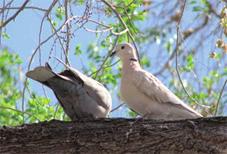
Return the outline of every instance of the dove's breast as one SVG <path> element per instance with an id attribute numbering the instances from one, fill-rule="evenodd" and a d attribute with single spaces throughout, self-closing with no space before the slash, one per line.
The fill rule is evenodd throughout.
<path id="1" fill-rule="evenodd" d="M 121 97 L 124 102 L 132 109 L 139 113 L 139 114 L 143 115 L 151 111 L 151 109 L 152 111 L 154 106 L 150 103 L 148 98 L 144 94 L 140 93 L 138 89 L 132 84 L 129 83 L 131 79 L 122 77 L 120 91 Z M 123 84 L 126 83 L 128 84 Z"/>

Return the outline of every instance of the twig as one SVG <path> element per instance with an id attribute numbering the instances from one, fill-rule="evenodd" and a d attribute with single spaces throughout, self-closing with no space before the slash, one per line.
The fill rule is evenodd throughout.
<path id="1" fill-rule="evenodd" d="M 44 12 L 48 11 L 46 9 L 34 6 L 27 6 L 23 8 L 25 9 L 29 9 L 36 10 Z M 5 7 L 7 8 L 2 7 L 1 9 L 0 7 L 0 13 L 4 10 L 17 10 L 21 8 L 19 7 Z"/>
<path id="2" fill-rule="evenodd" d="M 45 17 L 48 16 L 49 12 L 50 12 L 57 2 L 59 0 L 54 0 L 51 4 L 44 16 L 42 20 L 39 34 L 39 44 L 38 42 L 39 45 L 38 46 L 33 53 L 29 62 L 28 67 L 28 71 L 30 70 L 31 64 L 33 60 L 34 57 L 39 50 L 41 53 L 41 46 L 54 36 L 57 32 L 56 32 L 51 35 L 45 40 L 42 42 L 40 42 L 41 41 L 41 37 L 42 27 Z M 27 81 L 28 80 L 26 76 L 24 83 L 24 87 L 22 93 L 22 110 L 24 113 L 25 107 L 25 93 Z M 63 25 L 58 29 L 60 30 Z M 24 120 L 24 114 L 23 116 L 23 122 Z M 41 63 L 41 58 L 40 61 Z"/>
<path id="3" fill-rule="evenodd" d="M 48 17 L 48 16 L 50 12 L 56 4 L 57 2 L 57 0 L 54 0 L 49 7 L 45 13 L 41 21 L 39 32 L 39 37 L 38 41 L 40 45 L 41 40 L 42 30 L 45 18 Z M 39 60 L 41 66 L 41 47 L 38 48 L 39 56 Z"/>
<path id="4" fill-rule="evenodd" d="M 40 120 L 35 116 L 34 115 L 34 114 L 23 111 L 18 110 L 13 108 L 4 106 L 0 106 L 0 108 L 5 109 L 11 110 L 17 112 L 21 113 L 22 115 L 25 114 L 29 115 L 29 116 L 33 117 L 40 122 Z M 24 121 L 23 122 L 24 124 Z"/>
<path id="5" fill-rule="evenodd" d="M 41 39 L 42 31 L 45 18 L 47 17 L 48 19 L 48 16 L 53 7 L 56 5 L 57 1 L 58 0 L 54 0 L 49 7 L 45 12 L 45 13 L 41 21 L 39 32 L 38 41 L 40 45 Z M 38 50 L 39 56 L 39 62 L 41 66 L 41 48 L 40 46 Z M 47 95 L 44 87 L 42 84 L 42 88 L 45 96 L 47 99 Z"/>
<path id="6" fill-rule="evenodd" d="M 117 11 L 114 6 L 105 0 L 101 0 L 102 2 L 106 4 L 110 9 L 111 7 L 111 9 L 115 14 L 118 18 L 121 23 L 125 29 L 128 29 L 128 27 L 124 21 L 121 16 Z M 130 38 L 131 39 L 136 50 L 137 56 L 140 64 L 140 59 L 138 50 L 137 46 L 135 42 L 135 40 L 130 31 L 127 32 L 127 33 Z"/>
<path id="7" fill-rule="evenodd" d="M 69 23 L 66 23 L 66 39 L 65 50 L 66 52 L 65 55 L 66 53 L 65 58 L 65 63 L 70 66 L 68 58 L 69 47 L 70 39 L 70 30 Z M 65 23 L 68 19 L 68 0 L 66 0 L 64 1 L 65 13 Z"/>
<path id="8" fill-rule="evenodd" d="M 53 58 L 54 58 L 63 65 L 66 67 L 64 68 L 71 70 L 70 66 L 65 63 L 60 59 L 54 56 L 50 56 Z"/>
<path id="9" fill-rule="evenodd" d="M 119 32 L 117 32 L 113 31 L 113 27 L 106 25 L 100 22 L 96 21 L 95 20 L 86 18 L 86 21 L 89 21 L 98 25 L 105 27 L 107 29 L 99 30 L 93 30 L 88 28 L 84 26 L 84 24 L 81 25 L 77 24 L 81 29 L 81 27 L 84 28 L 86 31 L 98 33 L 109 31 L 114 35 L 117 36 L 119 36 L 129 31 L 129 29 L 125 29 Z M 82 19 L 80 20 L 85 20 L 84 17 L 85 16 L 73 16 L 69 18 L 68 19 L 65 23 L 66 24 L 67 24 L 73 20 L 77 18 Z M 63 29 L 66 27 L 64 26 L 62 29 Z"/>
<path id="10" fill-rule="evenodd" d="M 1 24 L 0 25 L 0 29 L 1 29 L 6 26 L 9 22 L 16 18 L 16 17 L 25 7 L 29 1 L 30 0 L 26 0 L 22 5 L 17 11 L 17 12 L 13 15 L 4 22 Z"/>
<path id="11" fill-rule="evenodd" d="M 214 9 L 209 1 L 205 2 L 208 4 L 209 11 L 214 14 L 217 18 L 221 18 L 221 14 L 220 16 L 215 9 Z"/>
<path id="12" fill-rule="evenodd" d="M 189 93 L 187 91 L 185 87 L 181 78 L 180 73 L 178 67 L 178 57 L 179 43 L 180 45 L 179 40 L 179 28 L 181 21 L 184 11 L 186 3 L 186 0 L 184 0 L 183 5 L 181 11 L 180 17 L 178 21 L 176 26 L 177 30 L 177 34 L 176 47 L 175 57 L 176 56 L 175 62 L 176 66 L 175 65 L 176 69 L 177 75 L 183 89 L 185 93 L 186 93 L 190 100 L 192 100 L 198 105 L 205 108 L 209 108 L 209 106 L 203 105 L 198 103 L 195 99 L 191 97 Z"/>
<path id="13" fill-rule="evenodd" d="M 104 70 L 113 66 L 120 62 L 120 60 L 117 60 L 117 61 L 109 65 L 104 67 L 104 65 L 102 69 Z M 93 74 L 97 73 L 98 70 L 93 72 L 89 75 L 87 76 L 91 77 Z"/>
<path id="14" fill-rule="evenodd" d="M 3 6 L 0 12 L 1 15 L 3 13 L 4 14 L 5 10 L 8 10 L 5 8 L 10 7 L 11 7 L 11 5 L 13 2 L 13 0 L 11 0 L 7 3 L 6 4 L 6 0 L 3 0 Z M 18 9 L 20 8 L 19 6 Z M 3 16 L 4 16 L 5 15 L 3 15 Z"/>
<path id="15" fill-rule="evenodd" d="M 92 76 L 95 72 L 96 74 L 94 78 L 95 79 L 96 79 L 98 74 L 103 68 L 103 67 L 110 56 L 116 45 L 117 45 L 118 38 L 118 36 L 115 40 L 114 44 L 110 50 L 109 51 L 107 55 L 103 61 L 103 62 L 97 71 L 96 71 L 89 75 L 90 76 Z"/>
<path id="16" fill-rule="evenodd" d="M 88 28 L 84 26 L 82 28 L 85 30 L 89 32 L 96 33 L 102 33 L 107 32 L 112 30 L 112 27 L 100 30 L 95 30 Z"/>
<path id="17" fill-rule="evenodd" d="M 44 22 L 44 20 L 46 16 L 45 14 L 43 18 L 42 18 L 39 31 L 38 41 L 39 45 L 41 41 L 42 30 Z M 41 66 L 41 48 L 39 47 L 38 51 L 39 57 L 39 62 Z"/>
<path id="18" fill-rule="evenodd" d="M 218 99 L 217 104 L 214 115 L 215 115 L 216 117 L 219 106 L 222 95 L 224 91 L 224 89 L 227 83 L 227 79 L 226 79 L 220 92 Z"/>
<path id="19" fill-rule="evenodd" d="M 56 104 L 58 105 L 56 106 L 53 118 L 55 119 L 59 108 L 60 104 Z"/>
<path id="20" fill-rule="evenodd" d="M 5 9 L 3 9 L 2 12 L 1 23 L 3 23 L 5 14 Z M 0 28 L 0 35 L 1 33 L 0 38 L 0 47 L 2 43 L 2 36 L 3 30 L 4 29 Z M 2 3 L 3 7 L 4 8 L 6 4 L 5 5 L 5 0 L 3 0 L 3 5 Z"/>
<path id="21" fill-rule="evenodd" d="M 119 36 L 129 31 L 129 29 L 126 29 L 120 32 L 114 32 L 112 29 L 111 32 L 112 34 L 118 36 Z"/>
<path id="22" fill-rule="evenodd" d="M 38 47 L 36 48 L 32 54 L 29 62 L 27 71 L 29 71 L 33 60 L 37 52 L 40 47 L 51 39 L 57 32 L 61 30 L 64 24 L 62 25 L 52 34 L 43 41 L 39 43 Z M 24 83 L 24 87 L 22 93 L 22 106 L 24 106 L 25 98 L 25 92 L 28 79 L 26 76 Z M 23 107 L 22 108 L 23 110 Z"/>
<path id="23" fill-rule="evenodd" d="M 65 50 L 62 40 L 61 42 L 61 38 L 58 33 L 56 29 L 51 21 L 50 17 L 48 16 L 47 15 L 47 20 L 48 20 L 53 30 L 56 35 L 56 39 L 57 38 L 62 49 L 65 55 L 66 55 L 66 48 Z M 63 29 L 62 27 L 61 32 Z M 65 26 L 64 24 L 63 27 Z M 68 59 L 68 61 L 69 61 L 69 60 Z"/>
<path id="24" fill-rule="evenodd" d="M 119 105 L 110 111 L 111 113 L 115 111 L 121 107 L 122 106 L 126 104 L 124 103 L 123 103 Z"/>
<path id="25" fill-rule="evenodd" d="M 120 32 L 115 32 L 113 31 L 113 27 L 111 27 L 104 29 L 100 30 L 96 30 L 90 29 L 84 26 L 82 28 L 87 31 L 89 32 L 96 33 L 102 33 L 110 31 L 113 35 L 118 36 L 122 35 L 127 32 L 128 32 L 128 29 L 126 29 Z"/>

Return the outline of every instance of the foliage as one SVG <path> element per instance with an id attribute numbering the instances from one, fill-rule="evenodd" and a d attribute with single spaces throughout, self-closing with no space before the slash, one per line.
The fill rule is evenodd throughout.
<path id="1" fill-rule="evenodd" d="M 50 105 L 51 100 L 44 97 L 38 96 L 34 93 L 32 93 L 32 97 L 28 100 L 27 108 L 23 113 L 21 105 L 22 94 L 19 88 L 20 80 L 19 75 L 20 77 L 20 65 L 22 61 L 18 55 L 19 54 L 9 52 L 7 48 L 5 48 L 0 51 L 0 77 L 1 75 L 0 82 L 0 125 L 14 125 L 23 124 L 24 120 L 27 123 L 49 120 L 55 118 L 59 119 L 63 119 L 63 110 L 59 106 L 56 112 L 56 106 Z M 23 115 L 24 117 L 26 119 L 23 119 Z"/>
<path id="2" fill-rule="evenodd" d="M 0 82 L 0 124 L 13 125 L 21 124 L 22 122 L 22 116 L 21 112 L 13 111 L 17 109 L 16 102 L 21 99 L 21 95 L 20 92 L 15 86 L 17 83 L 18 78 L 16 78 L 16 76 L 18 77 L 18 68 L 17 66 L 22 62 L 18 55 L 14 53 L 9 53 L 7 48 L 5 48 L 0 51 L 0 77 L 1 75 Z M 17 72 L 17 73 L 13 73 L 13 72 Z"/>

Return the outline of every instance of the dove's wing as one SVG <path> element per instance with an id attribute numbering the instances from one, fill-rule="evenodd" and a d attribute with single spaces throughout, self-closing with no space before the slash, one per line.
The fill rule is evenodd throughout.
<path id="1" fill-rule="evenodd" d="M 100 83 L 90 77 L 87 76 L 83 74 L 77 70 L 71 67 L 68 67 L 69 71 L 71 71 L 72 75 L 73 73 L 75 77 L 80 78 L 84 81 L 84 86 L 88 94 L 95 100 L 96 100 L 97 104 L 105 108 L 109 112 L 111 110 L 112 100 L 111 96 L 107 89 Z"/>
<path id="2" fill-rule="evenodd" d="M 184 103 L 176 96 L 166 87 L 162 84 L 160 80 L 159 80 L 154 76 L 148 72 L 147 72 L 143 70 L 140 70 L 136 71 L 133 77 L 133 83 L 138 90 L 145 95 L 151 99 L 151 102 L 155 101 L 156 102 L 161 104 L 164 103 L 164 104 L 167 103 L 170 105 L 175 107 L 176 108 L 187 111 L 190 114 L 194 116 L 200 117 L 202 116 Z"/>

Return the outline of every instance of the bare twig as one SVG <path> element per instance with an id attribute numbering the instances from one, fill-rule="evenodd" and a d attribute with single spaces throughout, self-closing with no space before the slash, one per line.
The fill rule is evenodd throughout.
<path id="1" fill-rule="evenodd" d="M 55 109 L 53 119 L 55 119 L 58 111 L 59 109 L 60 104 L 57 104 L 56 108 Z"/>
<path id="2" fill-rule="evenodd" d="M 128 32 L 128 29 L 125 29 L 120 32 L 115 32 L 113 29 L 113 27 L 109 26 L 95 20 L 91 19 L 86 19 L 86 20 L 101 26 L 105 27 L 107 29 L 99 30 L 93 30 L 88 28 L 84 26 L 84 24 L 81 25 L 77 24 L 78 26 L 84 28 L 86 31 L 96 33 L 100 33 L 110 31 L 113 35 L 118 36 L 122 35 Z M 82 19 L 80 20 L 84 20 L 84 17 L 82 16 L 73 16 L 69 18 L 68 19 L 66 22 L 67 24 L 73 20 L 77 18 Z"/>
<path id="3" fill-rule="evenodd" d="M 47 20 L 48 20 L 53 30 L 56 35 L 56 37 L 58 40 L 62 50 L 63 50 L 63 51 L 66 56 L 66 48 L 65 50 L 64 45 L 61 39 L 61 38 L 58 33 L 56 29 L 51 21 L 50 17 L 48 16 L 47 15 Z M 62 29 L 60 30 L 62 30 L 65 25 L 63 25 Z M 69 61 L 68 58 L 67 61 Z"/>
<path id="4" fill-rule="evenodd" d="M 36 10 L 40 11 L 45 12 L 48 10 L 46 9 L 35 6 L 27 6 L 23 8 L 25 9 L 29 9 Z M 3 7 L 1 8 L 0 9 L 0 13 L 4 10 L 17 10 L 21 8 L 19 7 Z"/>
<path id="5" fill-rule="evenodd" d="M 113 35 L 118 36 L 122 35 L 128 32 L 128 29 L 126 29 L 120 32 L 115 32 L 113 31 L 113 27 L 105 28 L 107 29 L 97 30 L 93 30 L 88 28 L 84 26 L 83 27 L 84 29 L 89 32 L 96 33 L 101 33 L 110 31 Z"/>
<path id="6" fill-rule="evenodd" d="M 35 116 L 34 115 L 34 114 L 28 112 L 22 111 L 9 107 L 4 106 L 0 106 L 0 108 L 5 109 L 11 110 L 19 113 L 23 115 L 26 114 L 32 117 L 33 117 L 40 122 L 40 120 Z M 24 121 L 23 122 L 24 124 Z"/>
<path id="7" fill-rule="evenodd" d="M 65 63 L 70 66 L 68 58 L 69 47 L 70 39 L 70 30 L 69 23 L 66 23 L 66 39 L 65 50 L 66 52 L 65 55 L 66 53 L 65 58 Z M 66 0 L 64 1 L 65 13 L 65 23 L 68 19 L 68 0 Z"/>
<path id="8" fill-rule="evenodd" d="M 71 69 L 70 66 L 65 63 L 60 59 L 54 56 L 51 57 L 54 58 L 60 63 L 65 66 L 65 68 L 70 70 Z"/>
<path id="9" fill-rule="evenodd" d="M 26 0 L 22 5 L 17 11 L 15 14 L 10 17 L 4 22 L 1 24 L 0 25 L 0 29 L 1 29 L 7 25 L 10 21 L 14 20 L 19 13 L 23 10 L 29 1 L 30 0 Z"/>
<path id="10" fill-rule="evenodd" d="M 107 5 L 115 14 L 118 18 L 121 23 L 125 29 L 128 29 L 128 27 L 124 21 L 121 16 L 117 11 L 113 5 L 105 0 L 100 0 Z M 135 42 L 135 40 L 130 31 L 129 32 L 129 29 L 127 33 L 130 38 L 131 39 L 134 46 L 136 50 L 137 56 L 140 63 L 140 59 L 138 50 L 137 46 Z"/>
<path id="11" fill-rule="evenodd" d="M 51 35 L 45 40 L 42 43 L 41 41 L 41 37 L 42 27 L 45 17 L 48 16 L 49 12 L 50 12 L 57 2 L 59 0 L 54 0 L 51 4 L 44 16 L 41 23 L 39 35 L 39 44 L 38 46 L 33 53 L 29 62 L 28 67 L 28 71 L 30 70 L 31 64 L 33 60 L 34 57 L 38 51 L 41 52 L 41 47 L 44 43 L 45 43 L 55 35 L 55 33 Z M 22 110 L 24 113 L 25 107 L 25 93 L 27 82 L 27 76 L 24 82 L 24 87 L 22 93 Z M 23 116 L 23 122 L 24 120 L 24 114 Z M 40 59 L 40 64 L 41 62 L 41 58 Z M 61 28 L 60 26 L 59 31 Z M 40 57 L 41 55 L 41 54 L 40 52 Z"/>
<path id="12" fill-rule="evenodd" d="M 38 41 L 40 45 L 41 39 L 42 31 L 44 20 L 46 16 L 45 14 L 41 21 L 39 32 L 39 36 Z M 38 51 L 39 57 L 39 62 L 41 66 L 41 48 L 39 47 Z"/>
<path id="13" fill-rule="evenodd" d="M 207 0 L 208 7 L 210 12 L 214 14 L 217 18 L 221 18 L 221 17 L 217 12 L 212 6 L 210 2 L 208 1 Z"/>
<path id="14" fill-rule="evenodd" d="M 224 89 L 227 83 L 227 78 L 224 83 L 220 92 L 216 106 L 214 115 L 215 115 L 216 117 L 219 106 L 222 95 L 224 91 Z"/>
<path id="15" fill-rule="evenodd" d="M 110 111 L 111 113 L 115 111 L 124 105 L 126 104 L 124 103 L 123 103 L 119 105 Z"/>
<path id="16" fill-rule="evenodd" d="M 5 9 L 4 9 L 2 11 L 1 23 L 5 22 L 4 21 L 5 11 Z M 0 46 L 2 43 L 2 36 L 3 30 L 4 29 L 0 28 L 0 35 L 1 33 L 0 38 Z M 5 0 L 3 0 L 3 5 L 2 3 L 3 7 L 3 9 L 5 7 L 6 3 L 5 5 Z"/>
<path id="17" fill-rule="evenodd" d="M 181 46 L 183 42 L 184 41 L 186 41 L 189 37 L 190 39 L 190 36 L 194 34 L 200 30 L 208 24 L 208 17 L 207 15 L 204 19 L 203 23 L 199 25 L 193 29 L 186 31 L 183 32 L 184 36 L 183 34 L 183 41 L 181 40 L 179 40 L 178 45 L 179 46 Z M 154 73 L 155 76 L 159 75 L 165 71 L 165 70 L 168 66 L 171 60 L 175 57 L 177 48 L 175 46 L 175 48 L 167 60 L 161 68 L 161 69 Z M 179 52 L 178 55 L 179 57 Z"/>
<path id="18" fill-rule="evenodd" d="M 31 56 L 31 58 L 28 65 L 28 69 L 27 69 L 29 72 L 31 65 L 31 64 L 35 55 L 40 47 L 48 41 L 55 35 L 56 35 L 57 32 L 61 30 L 64 25 L 64 24 L 61 26 L 53 33 L 43 41 L 39 43 L 38 47 L 36 48 Z"/>
<path id="19" fill-rule="evenodd" d="M 115 40 L 114 44 L 110 50 L 109 51 L 107 55 L 103 61 L 103 62 L 97 71 L 96 71 L 89 75 L 90 76 L 91 76 L 95 73 L 96 74 L 94 78 L 96 79 L 98 74 L 103 68 L 103 67 L 110 56 L 116 45 L 117 45 L 118 38 L 118 36 Z"/>
<path id="20" fill-rule="evenodd" d="M 103 68 L 104 69 L 111 67 L 115 65 L 121 61 L 119 60 L 116 61 L 109 65 Z"/>
<path id="21" fill-rule="evenodd" d="M 56 4 L 57 2 L 57 0 L 54 0 L 49 7 L 45 13 L 41 21 L 39 33 L 39 37 L 38 41 L 40 45 L 41 39 L 42 30 L 45 18 L 48 17 L 48 16 L 50 12 Z M 39 60 L 41 66 L 41 48 L 40 47 L 38 48 L 39 54 Z"/>
<path id="22" fill-rule="evenodd" d="M 195 99 L 191 97 L 189 93 L 187 91 L 185 87 L 181 78 L 180 73 L 178 67 L 178 58 L 179 42 L 179 35 L 180 31 L 179 33 L 179 28 L 181 21 L 184 11 L 186 3 L 186 0 L 184 0 L 181 11 L 180 17 L 178 21 L 176 26 L 177 30 L 177 34 L 176 47 L 175 57 L 176 56 L 175 62 L 176 66 L 175 65 L 176 69 L 177 75 L 180 82 L 185 93 L 186 93 L 190 100 L 194 100 L 192 101 L 194 102 L 198 105 L 202 107 L 210 108 L 208 107 L 210 106 L 206 106 L 198 103 Z"/>
<path id="23" fill-rule="evenodd" d="M 10 7 L 12 7 L 10 5 L 12 4 L 14 0 L 7 1 L 7 2 L 6 4 L 6 0 L 3 0 L 3 6 L 0 12 L 1 15 L 3 13 L 4 15 L 4 13 L 7 9 L 5 8 Z M 19 6 L 18 8 L 20 8 Z"/>
<path id="24" fill-rule="evenodd" d="M 41 46 L 47 42 L 55 35 L 56 35 L 57 32 L 61 30 L 65 23 L 62 25 L 53 33 L 43 41 L 39 43 L 39 44 L 32 54 L 29 62 L 27 71 L 29 71 L 33 60 L 37 52 Z M 25 92 L 28 79 L 26 76 L 24 83 L 24 87 L 22 93 L 22 108 L 24 112 L 25 97 Z"/>

